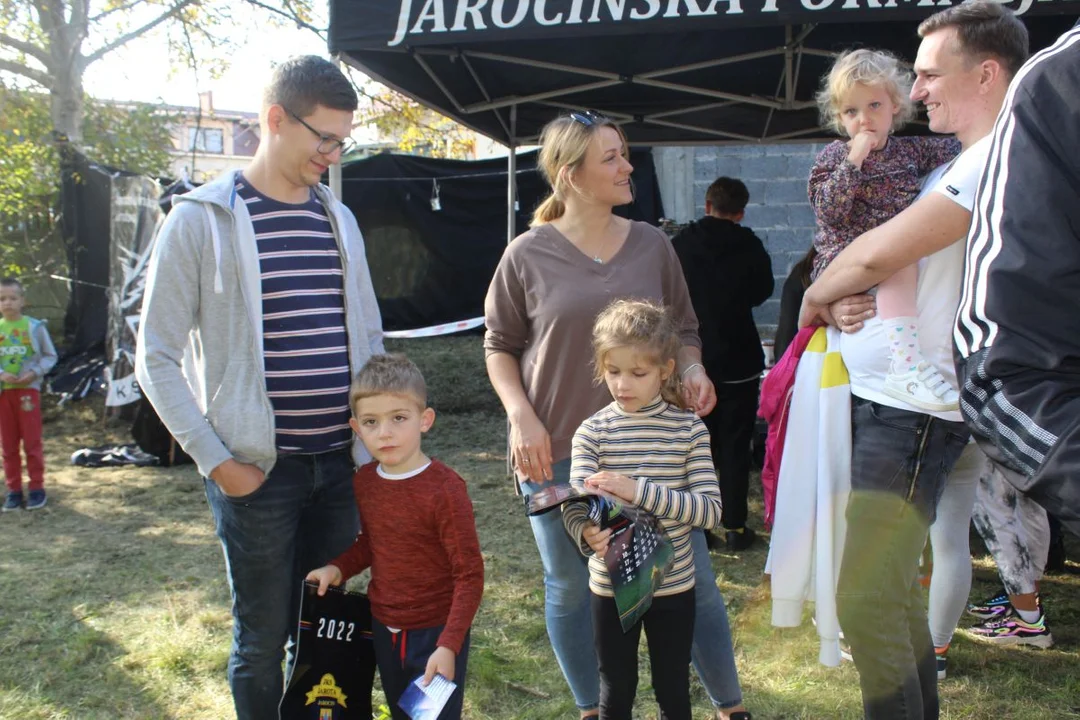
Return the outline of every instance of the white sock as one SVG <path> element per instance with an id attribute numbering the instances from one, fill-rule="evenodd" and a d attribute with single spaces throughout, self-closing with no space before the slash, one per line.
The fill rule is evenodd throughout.
<path id="1" fill-rule="evenodd" d="M 1042 614 L 1040 610 L 1024 610 L 1017 608 L 1015 608 L 1019 616 L 1026 622 L 1030 624 L 1036 623 L 1040 618 Z"/>
<path id="2" fill-rule="evenodd" d="M 903 374 L 917 369 L 918 365 L 923 360 L 918 341 L 918 330 L 917 317 L 897 317 L 888 319 L 883 319 L 882 323 L 886 329 L 887 337 L 890 346 L 891 370 L 892 374 Z"/>

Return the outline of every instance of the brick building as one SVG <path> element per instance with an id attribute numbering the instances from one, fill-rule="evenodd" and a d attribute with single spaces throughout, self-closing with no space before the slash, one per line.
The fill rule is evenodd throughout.
<path id="1" fill-rule="evenodd" d="M 783 283 L 792 265 L 802 257 L 812 242 L 815 225 L 814 214 L 807 197 L 807 181 L 814 159 L 825 144 L 798 144 L 658 147 L 653 152 L 666 213 L 674 222 L 683 223 L 704 215 L 704 195 L 711 182 L 721 176 L 735 177 L 746 183 L 750 196 L 743 224 L 753 229 L 762 239 L 771 256 L 776 281 L 773 298 L 754 311 L 763 339 L 772 338 L 779 311 L 779 299 Z"/>

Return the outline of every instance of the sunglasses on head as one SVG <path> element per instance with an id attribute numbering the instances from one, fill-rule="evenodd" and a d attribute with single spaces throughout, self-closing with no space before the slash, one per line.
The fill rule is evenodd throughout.
<path id="1" fill-rule="evenodd" d="M 579 123 L 586 127 L 608 123 L 610 122 L 607 118 L 595 112 L 588 110 L 569 112 L 569 118 L 574 121 Z"/>

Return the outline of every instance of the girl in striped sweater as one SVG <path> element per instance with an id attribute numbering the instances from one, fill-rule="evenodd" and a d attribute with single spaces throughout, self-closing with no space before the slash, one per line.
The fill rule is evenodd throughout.
<path id="1" fill-rule="evenodd" d="M 694 618 L 694 567 L 690 539 L 691 528 L 718 529 L 721 519 L 721 499 L 711 456 L 708 431 L 702 421 L 684 406 L 680 378 L 675 372 L 675 359 L 681 341 L 669 313 L 661 305 L 640 301 L 620 300 L 608 306 L 597 318 L 592 335 L 597 380 L 605 382 L 615 401 L 583 422 L 573 438 L 571 483 L 653 514 L 670 537 L 674 552 L 674 565 L 655 591 L 653 601 L 639 622 L 624 633 L 604 557 L 612 532 L 590 521 L 588 502 L 572 501 L 562 508 L 565 528 L 589 560 L 594 636 L 601 676 L 600 720 L 630 720 L 637 685 L 638 645 L 643 625 L 647 636 L 653 683 L 662 720 L 690 720 L 689 676 Z"/>

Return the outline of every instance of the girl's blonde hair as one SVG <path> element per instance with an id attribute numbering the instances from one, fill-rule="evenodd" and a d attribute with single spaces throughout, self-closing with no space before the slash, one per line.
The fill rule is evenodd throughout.
<path id="1" fill-rule="evenodd" d="M 914 103 L 910 100 L 910 92 L 913 82 L 913 76 L 907 65 L 887 51 L 863 49 L 848 50 L 838 57 L 827 75 L 822 78 L 821 88 L 816 96 L 821 126 L 830 129 L 843 136 L 845 132 L 840 118 L 843 102 L 854 86 L 859 84 L 884 87 L 899 112 L 893 118 L 892 130 L 897 131 L 914 118 L 916 111 Z"/>
<path id="2" fill-rule="evenodd" d="M 592 339 L 594 354 L 595 379 L 599 384 L 604 382 L 604 360 L 608 353 L 619 347 L 633 347 L 648 353 L 655 365 L 663 365 L 670 361 L 675 361 L 682 342 L 671 314 L 664 306 L 650 301 L 636 300 L 617 300 L 606 307 L 598 316 L 594 324 Z M 683 398 L 683 386 L 678 372 L 673 369 L 661 385 L 661 396 L 667 402 L 683 409 L 687 407 Z"/>
<path id="3" fill-rule="evenodd" d="M 563 216 L 566 210 L 565 199 L 570 192 L 576 191 L 570 176 L 582 165 L 594 135 L 603 127 L 611 127 L 618 133 L 623 144 L 624 158 L 628 152 L 625 134 L 614 122 L 597 114 L 585 112 L 572 114 L 586 121 L 578 120 L 571 116 L 561 116 L 551 121 L 543 128 L 540 138 L 541 149 L 536 163 L 553 192 L 534 210 L 530 226 L 534 227 L 551 222 Z"/>

